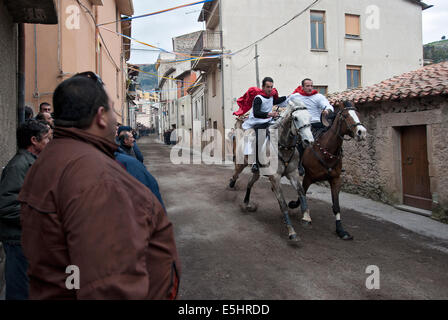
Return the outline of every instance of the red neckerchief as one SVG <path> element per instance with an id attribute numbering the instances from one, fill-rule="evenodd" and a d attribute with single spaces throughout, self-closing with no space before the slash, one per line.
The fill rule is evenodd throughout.
<path id="1" fill-rule="evenodd" d="M 293 94 L 298 93 L 302 95 L 303 96 L 311 96 L 317 94 L 318 92 L 317 90 L 313 90 L 310 95 L 303 90 L 302 86 L 299 86 L 293 93 Z"/>

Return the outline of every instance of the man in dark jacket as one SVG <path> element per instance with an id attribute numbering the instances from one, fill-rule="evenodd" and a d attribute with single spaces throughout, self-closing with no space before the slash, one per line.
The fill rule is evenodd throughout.
<path id="1" fill-rule="evenodd" d="M 0 240 L 3 244 L 6 256 L 5 269 L 6 295 L 6 300 L 23 300 L 28 298 L 28 290 L 27 263 L 22 251 L 21 243 L 20 205 L 18 197 L 28 171 L 31 166 L 35 161 L 37 157 L 49 142 L 49 130 L 48 126 L 41 122 L 34 120 L 28 120 L 17 128 L 17 134 L 18 150 L 16 154 L 9 162 L 2 172 L 0 186 Z"/>
<path id="2" fill-rule="evenodd" d="M 142 154 L 137 144 L 137 143 L 134 142 L 133 147 L 132 146 L 136 159 L 143 163 L 144 159 Z M 120 144 L 119 139 L 120 136 L 123 131 L 126 131 L 131 132 L 132 130 L 133 129 L 129 126 L 120 126 L 117 131 L 117 136 L 116 140 L 117 144 Z"/>
<path id="3" fill-rule="evenodd" d="M 122 131 L 119 136 L 118 140 L 119 144 L 119 150 L 120 152 L 137 159 L 137 158 L 136 154 L 134 150 L 135 140 L 131 132 L 127 131 Z"/>
<path id="4" fill-rule="evenodd" d="M 85 72 L 74 76 L 62 82 L 56 89 L 53 96 L 55 119 L 54 139 L 40 155 L 28 173 L 18 199 L 22 203 L 21 218 L 23 231 L 22 242 L 24 253 L 29 263 L 30 299 L 176 299 L 179 282 L 180 269 L 172 225 L 160 203 L 152 192 L 124 170 L 113 158 L 118 148 L 115 142 L 116 120 L 112 101 L 108 97 L 101 79 L 92 72 Z"/>
<path id="5" fill-rule="evenodd" d="M 148 187 L 157 198 L 160 202 L 164 208 L 165 208 L 159 189 L 157 181 L 150 173 L 146 168 L 145 165 L 136 159 L 124 153 L 119 149 L 115 154 L 116 160 L 125 168 L 127 172 L 138 180 L 143 184 Z"/>

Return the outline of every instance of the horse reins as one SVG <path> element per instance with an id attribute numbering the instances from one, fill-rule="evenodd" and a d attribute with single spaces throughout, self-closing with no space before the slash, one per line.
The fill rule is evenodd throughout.
<path id="1" fill-rule="evenodd" d="M 291 145 L 284 145 L 280 143 L 278 144 L 280 150 L 290 151 L 295 150 L 300 141 L 298 138 L 298 135 L 295 135 L 290 132 L 289 135 L 294 137 L 294 143 Z M 293 151 L 290 157 L 286 162 L 280 154 L 280 152 L 278 155 L 280 159 L 283 163 L 285 165 L 285 169 L 287 168 L 293 157 L 295 153 Z M 305 129 L 303 128 L 311 127 L 311 124 L 305 124 L 301 127 L 297 128 L 295 121 L 293 121 L 293 124 L 296 130 L 300 135 L 300 130 Z M 303 106 L 305 107 L 296 107 L 291 113 L 301 110 L 307 110 L 307 107 Z M 284 129 L 284 127 L 282 124 L 282 128 Z"/>
<path id="2" fill-rule="evenodd" d="M 318 146 L 320 151 L 325 155 L 329 155 L 331 159 L 335 158 L 337 160 L 333 166 L 329 166 L 319 155 L 314 148 L 311 148 L 315 156 L 319 161 L 327 170 L 329 174 L 333 171 L 333 169 L 339 162 L 343 157 L 343 150 L 341 145 L 340 152 L 336 155 L 331 154 L 326 148 L 322 148 L 320 144 L 316 142 L 316 146 Z M 357 109 L 353 107 L 346 107 L 338 112 L 337 117 L 342 118 L 344 121 L 348 129 L 350 129 L 359 125 L 365 126 L 360 122 L 358 122 L 351 125 L 347 124 L 347 117 L 342 113 L 346 110 L 350 111 L 351 110 L 357 111 Z M 352 139 L 346 139 L 342 136 L 340 134 L 341 129 L 342 121 L 339 121 L 338 130 L 336 134 L 338 137 L 344 141 L 349 141 Z"/>
<path id="3" fill-rule="evenodd" d="M 346 125 L 349 130 L 352 128 L 357 126 L 360 125 L 365 127 L 363 123 L 359 122 L 349 125 L 347 122 L 347 118 L 344 114 L 343 116 L 343 111 L 347 110 L 348 111 L 352 110 L 356 112 L 358 110 L 354 107 L 345 107 L 345 108 L 338 112 L 338 116 L 343 118 Z M 337 134 L 339 138 L 340 138 L 344 141 L 350 141 L 353 139 L 345 139 L 345 137 L 340 135 L 341 125 L 342 121 L 341 123 L 340 121 Z"/>

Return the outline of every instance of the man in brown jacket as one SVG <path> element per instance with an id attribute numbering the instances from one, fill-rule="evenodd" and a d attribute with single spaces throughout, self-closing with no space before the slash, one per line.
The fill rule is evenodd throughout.
<path id="1" fill-rule="evenodd" d="M 130 175 L 114 160 L 116 121 L 113 106 L 106 93 L 101 79 L 92 72 L 86 72 L 65 80 L 55 90 L 53 100 L 55 123 L 54 139 L 41 154 L 29 171 L 19 196 L 21 204 L 22 242 L 25 255 L 29 263 L 30 299 L 176 299 L 179 284 L 180 270 L 172 226 L 161 204 L 151 191 Z"/>

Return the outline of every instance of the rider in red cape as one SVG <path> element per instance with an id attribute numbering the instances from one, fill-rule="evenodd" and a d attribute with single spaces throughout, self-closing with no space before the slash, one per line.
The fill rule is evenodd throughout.
<path id="1" fill-rule="evenodd" d="M 279 115 L 278 112 L 273 112 L 273 106 L 281 104 L 286 101 L 286 97 L 279 97 L 277 90 L 273 88 L 274 80 L 270 77 L 265 77 L 263 81 L 262 89 L 256 88 L 250 88 L 243 97 L 238 100 L 238 104 L 241 109 L 234 113 L 237 116 L 243 115 L 251 109 L 249 116 L 242 125 L 243 130 L 247 130 L 253 128 L 255 131 L 255 145 L 253 149 L 251 143 L 247 143 L 247 149 L 245 149 L 245 155 L 253 154 L 253 150 L 255 150 L 255 162 L 252 166 L 252 172 L 255 173 L 259 171 L 258 143 L 259 143 L 258 130 L 265 130 L 273 123 L 274 119 Z M 264 141 L 260 141 L 262 146 Z"/>
<path id="2" fill-rule="evenodd" d="M 268 98 L 273 97 L 275 101 L 279 98 L 278 93 L 278 92 L 274 87 L 271 92 L 270 96 L 267 96 L 264 90 L 260 88 L 254 87 L 252 87 L 248 89 L 248 90 L 244 95 L 237 100 L 237 103 L 240 108 L 239 109 L 239 110 L 233 113 L 236 116 L 241 116 L 245 114 L 252 108 L 253 102 L 255 98 L 257 95 L 261 95 L 266 98 Z"/>

